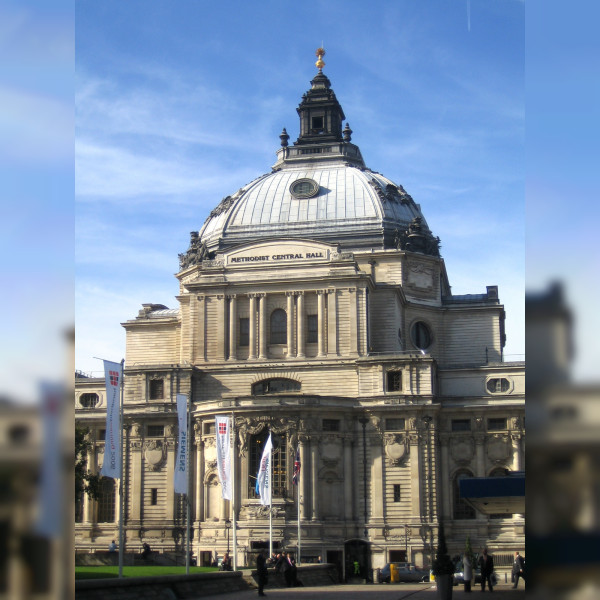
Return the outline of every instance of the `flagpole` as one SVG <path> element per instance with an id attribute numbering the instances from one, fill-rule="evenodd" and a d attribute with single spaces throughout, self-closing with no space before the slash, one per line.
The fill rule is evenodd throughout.
<path id="1" fill-rule="evenodd" d="M 272 523 L 272 498 L 273 482 L 272 475 L 273 449 L 271 444 L 271 448 L 269 460 L 269 555 L 271 558 L 273 554 Z M 271 436 L 271 432 L 269 428 L 269 436 Z"/>
<path id="2" fill-rule="evenodd" d="M 190 502 L 190 487 L 191 461 L 190 442 L 191 420 L 191 392 L 188 393 L 187 412 L 187 424 L 186 447 L 187 456 L 186 457 L 187 483 L 186 504 L 186 575 L 189 575 L 190 565 L 190 515 L 191 511 Z"/>
<path id="3" fill-rule="evenodd" d="M 232 498 L 231 502 L 232 514 L 233 538 L 233 570 L 237 571 L 237 536 L 236 513 L 236 460 L 237 456 L 236 449 L 236 435 L 234 415 L 232 411 L 231 416 L 231 424 L 233 447 L 233 452 L 231 465 L 232 475 Z"/>
<path id="4" fill-rule="evenodd" d="M 123 401 L 124 377 L 124 365 L 125 359 L 121 359 L 120 402 L 120 450 L 120 473 L 119 492 L 120 496 L 119 523 L 119 543 L 118 548 L 119 552 L 118 577 L 123 578 L 123 546 L 124 542 L 123 529 L 124 495 L 124 476 L 123 461 L 124 457 L 123 446 L 123 437 L 124 423 L 123 418 L 124 414 Z"/>
<path id="5" fill-rule="evenodd" d="M 297 558 L 297 564 L 301 564 L 301 537 L 300 514 L 300 486 L 298 478 L 297 489 L 297 496 L 298 500 L 297 505 Z"/>

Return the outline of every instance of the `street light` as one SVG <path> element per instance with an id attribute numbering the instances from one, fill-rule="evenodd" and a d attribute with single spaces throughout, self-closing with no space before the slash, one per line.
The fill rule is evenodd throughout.
<path id="1" fill-rule="evenodd" d="M 227 552 L 229 555 L 230 549 L 230 529 L 232 524 L 230 520 L 228 518 L 225 522 L 225 525 L 227 533 Z"/>

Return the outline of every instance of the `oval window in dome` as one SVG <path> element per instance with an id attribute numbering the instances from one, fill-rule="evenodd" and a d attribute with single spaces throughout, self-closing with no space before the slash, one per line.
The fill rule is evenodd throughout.
<path id="1" fill-rule="evenodd" d="M 304 199 L 313 197 L 317 194 L 319 190 L 319 186 L 317 182 L 309 178 L 304 178 L 294 181 L 290 186 L 290 192 L 294 198 L 300 199 Z"/>
<path id="2" fill-rule="evenodd" d="M 430 346 L 432 342 L 432 336 L 429 327 L 422 321 L 418 321 L 414 323 L 411 329 L 411 340 L 414 346 L 422 350 L 426 350 Z"/>

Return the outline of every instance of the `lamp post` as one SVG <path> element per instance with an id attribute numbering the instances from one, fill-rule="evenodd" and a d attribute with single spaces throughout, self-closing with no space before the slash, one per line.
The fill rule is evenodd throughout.
<path id="1" fill-rule="evenodd" d="M 227 533 L 227 552 L 229 555 L 230 549 L 230 534 L 231 522 L 228 518 L 225 522 L 225 525 Z"/>

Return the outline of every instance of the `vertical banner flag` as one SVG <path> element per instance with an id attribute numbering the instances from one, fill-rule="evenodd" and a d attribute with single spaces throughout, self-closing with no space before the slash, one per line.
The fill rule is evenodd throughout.
<path id="1" fill-rule="evenodd" d="M 271 486 L 271 472 L 270 468 L 272 453 L 272 446 L 271 433 L 269 436 L 265 444 L 257 477 L 256 489 L 260 496 L 261 505 L 271 505 L 272 484 Z"/>
<path id="2" fill-rule="evenodd" d="M 63 517 L 63 506 L 66 501 L 65 494 L 65 484 L 61 468 L 63 458 L 61 442 L 62 420 L 66 391 L 64 384 L 42 383 L 42 403 L 41 407 L 43 438 L 43 452 L 41 466 L 41 477 L 39 493 L 39 516 L 34 528 L 37 534 L 46 537 L 59 537 L 62 531 Z"/>
<path id="3" fill-rule="evenodd" d="M 105 444 L 104 458 L 101 471 L 101 475 L 115 479 L 121 479 L 121 458 L 120 435 L 121 431 L 120 412 L 120 387 L 122 375 L 122 364 L 104 360 L 104 364 L 106 387 L 107 410 Z"/>
<path id="4" fill-rule="evenodd" d="M 301 467 L 300 454 L 300 448 L 298 445 L 293 469 L 293 476 L 292 478 L 293 484 L 298 485 Z"/>
<path id="5" fill-rule="evenodd" d="M 178 448 L 174 476 L 174 492 L 179 493 L 188 494 L 188 479 L 187 475 L 188 453 L 188 429 L 187 408 L 188 404 L 187 395 L 183 394 L 177 394 L 176 397 L 178 420 L 179 434 Z"/>
<path id="6" fill-rule="evenodd" d="M 216 433 L 217 460 L 218 474 L 222 487 L 222 498 L 232 500 L 231 464 L 230 445 L 230 417 L 226 416 L 215 416 L 216 421 L 215 425 Z"/>

